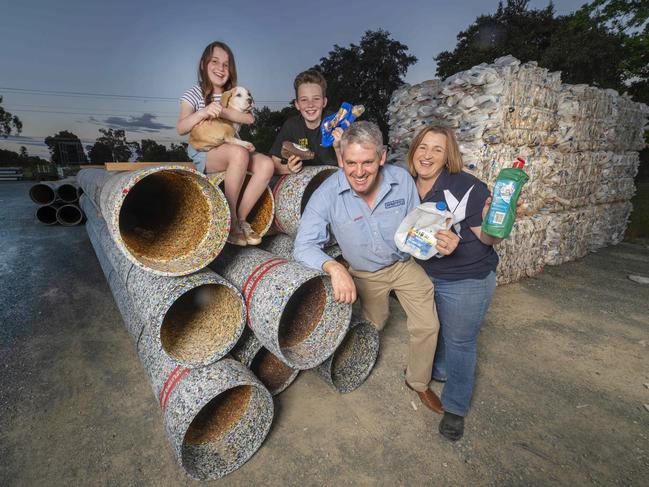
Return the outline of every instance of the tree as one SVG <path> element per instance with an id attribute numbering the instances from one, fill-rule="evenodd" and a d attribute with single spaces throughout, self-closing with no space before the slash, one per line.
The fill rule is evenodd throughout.
<path id="1" fill-rule="evenodd" d="M 88 146 L 89 156 L 93 164 L 109 162 L 124 162 L 129 161 L 134 154 L 138 154 L 140 150 L 140 145 L 136 142 L 130 142 L 126 140 L 125 130 L 121 129 L 114 129 L 99 129 L 101 136 L 97 138 L 93 146 Z"/>
<path id="2" fill-rule="evenodd" d="M 495 14 L 479 16 L 466 30 L 459 33 L 457 47 L 452 51 L 444 51 L 435 58 L 438 63 L 437 75 L 444 78 L 483 62 L 489 63 L 498 57 L 510 54 L 523 61 L 538 61 L 539 65 L 553 71 L 561 70 L 563 81 L 570 83 L 583 83 L 625 91 L 622 63 L 628 52 L 621 34 L 610 29 L 592 15 L 590 10 L 584 7 L 570 15 L 555 17 L 552 3 L 542 10 L 527 10 L 528 0 L 508 0 L 505 7 L 500 3 Z"/>
<path id="3" fill-rule="evenodd" d="M 78 136 L 71 132 L 65 130 L 59 132 L 53 136 L 49 136 L 43 141 L 48 147 L 51 157 L 52 163 L 59 165 L 70 163 L 86 163 L 87 159 L 80 140 Z"/>
<path id="4" fill-rule="evenodd" d="M 140 143 L 140 149 L 137 160 L 139 161 L 156 162 L 165 162 L 169 161 L 168 154 L 166 146 L 162 145 L 151 139 L 142 139 Z"/>
<path id="5" fill-rule="evenodd" d="M 386 139 L 388 134 L 387 108 L 392 92 L 403 83 L 402 77 L 406 74 L 408 67 L 417 61 L 416 57 L 408 54 L 408 47 L 392 38 L 389 32 L 380 29 L 376 31 L 366 31 L 358 45 L 352 44 L 347 48 L 334 45 L 334 49 L 313 68 L 321 71 L 328 83 L 328 106 L 336 110 L 344 100 L 354 104 L 362 104 L 367 108 L 363 118 L 377 122 Z"/>
<path id="6" fill-rule="evenodd" d="M 27 150 L 28 149 L 24 146 L 20 146 L 19 153 L 20 158 L 26 161 L 29 157 Z"/>
<path id="7" fill-rule="evenodd" d="M 298 113 L 294 106 L 290 105 L 278 111 L 271 111 L 268 107 L 264 107 L 260 110 L 254 109 L 255 121 L 253 125 L 243 125 L 240 130 L 240 137 L 244 140 L 252 142 L 258 152 L 265 153 L 269 152 L 280 128 L 288 118 Z"/>
<path id="8" fill-rule="evenodd" d="M 4 109 L 1 105 L 4 98 L 0 95 L 0 136 L 6 138 L 12 133 L 12 130 L 15 130 L 16 134 L 20 134 L 22 130 L 23 125 L 18 117 L 4 110 Z"/>

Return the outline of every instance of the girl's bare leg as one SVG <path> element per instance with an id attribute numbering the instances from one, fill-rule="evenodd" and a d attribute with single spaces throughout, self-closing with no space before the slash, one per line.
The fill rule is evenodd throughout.
<path id="1" fill-rule="evenodd" d="M 244 221 L 267 187 L 270 180 L 274 172 L 274 165 L 272 159 L 265 155 L 257 153 L 252 153 L 250 157 L 248 168 L 252 175 L 243 193 L 237 212 L 238 219 Z"/>
<path id="2" fill-rule="evenodd" d="M 250 154 L 246 149 L 240 146 L 229 144 L 222 144 L 208 152 L 206 163 L 206 173 L 225 171 L 224 184 L 225 189 L 224 193 L 229 206 L 233 225 L 237 222 L 237 203 L 249 164 Z"/>

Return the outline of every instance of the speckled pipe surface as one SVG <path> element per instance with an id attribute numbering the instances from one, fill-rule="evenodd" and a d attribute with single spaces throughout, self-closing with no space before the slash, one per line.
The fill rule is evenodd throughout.
<path id="1" fill-rule="evenodd" d="M 230 352 L 233 357 L 250 369 L 256 356 L 262 351 L 266 350 L 254 334 L 251 329 L 246 328 L 243 333 L 239 341 L 234 348 Z M 270 393 L 274 396 L 286 389 L 296 378 L 300 371 L 296 369 L 291 369 L 292 373 L 288 376 L 286 380 L 276 387 L 268 388 Z M 286 364 L 285 367 L 290 368 Z"/>
<path id="2" fill-rule="evenodd" d="M 190 168 L 179 166 L 167 165 L 136 170 L 110 173 L 101 169 L 83 169 L 77 177 L 82 189 L 100 210 L 111 236 L 119 250 L 134 264 L 152 273 L 169 276 L 187 275 L 203 268 L 216 257 L 223 247 L 228 236 L 230 224 L 230 215 L 227 203 L 222 192 L 210 184 L 206 176 Z M 120 213 L 124 202 L 133 188 L 145 178 L 158 173 L 172 173 L 190 181 L 197 187 L 207 203 L 208 209 L 207 229 L 201 239 L 190 251 L 167 260 L 146 259 L 129 248 L 122 237 L 120 229 Z M 152 206 L 157 203 L 152 201 Z"/>
<path id="3" fill-rule="evenodd" d="M 151 327 L 146 327 L 138 348 L 138 352 L 143 365 L 150 377 L 153 390 L 161 408 L 170 442 L 179 463 L 191 477 L 201 480 L 223 477 L 240 467 L 259 449 L 270 428 L 274 412 L 272 396 L 259 380 L 244 366 L 236 360 L 225 358 L 207 366 L 192 369 L 179 366 L 157 347 L 157 341 Z M 191 444 L 186 439 L 190 425 L 202 409 L 216 396 L 239 386 L 249 386 L 251 391 L 249 402 L 241 406 L 241 414 L 225 432 L 209 441 Z"/>
<path id="4" fill-rule="evenodd" d="M 273 193 L 271 189 L 267 187 L 247 219 L 253 229 L 261 236 L 266 235 L 272 226 L 275 210 L 275 206 Z M 225 175 L 225 171 L 207 174 L 209 181 L 220 190 L 224 193 L 224 187 L 223 187 Z M 247 177 L 241 190 L 244 191 L 248 183 Z M 247 173 L 248 177 L 253 174 Z M 266 207 L 263 211 L 260 209 Z"/>
<path id="5" fill-rule="evenodd" d="M 273 188 L 273 192 L 275 199 L 275 215 L 274 226 L 277 231 L 290 235 L 296 236 L 302 211 L 306 204 L 310 195 L 327 177 L 323 177 L 318 183 L 314 179 L 318 174 L 328 175 L 333 174 L 338 170 L 331 166 L 306 166 L 299 173 L 280 176 L 275 183 Z"/>
<path id="6" fill-rule="evenodd" d="M 359 319 L 353 318 L 347 335 L 334 354 L 323 363 L 314 369 L 319 376 L 341 393 L 348 393 L 359 387 L 369 375 L 378 357 L 380 340 L 378 331 L 371 322 Z"/>
<path id="7" fill-rule="evenodd" d="M 237 343 L 245 325 L 245 309 L 243 299 L 235 287 L 210 269 L 204 269 L 191 275 L 174 277 L 157 275 L 147 272 L 131 263 L 116 249 L 103 221 L 87 197 L 82 195 L 80 202 L 87 215 L 89 232 L 93 232 L 104 257 L 115 271 L 115 279 L 120 279 L 124 289 L 117 292 L 118 294 L 125 293 L 129 298 L 132 309 L 125 305 L 128 314 L 136 310 L 140 320 L 125 320 L 128 329 L 137 343 L 142 333 L 144 324 L 153 328 L 161 349 L 163 348 L 161 334 L 162 327 L 167 314 L 179 298 L 196 288 L 206 285 L 217 285 L 226 287 L 231 291 L 229 295 L 237 303 L 239 320 L 229 336 L 224 338 L 224 342 L 200 359 L 191 359 L 175 356 L 170 357 L 181 365 L 190 367 L 209 364 L 223 357 Z"/>
<path id="8" fill-rule="evenodd" d="M 213 269 L 233 284 L 242 292 L 248 311 L 248 324 L 265 347 L 290 367 L 301 370 L 315 367 L 331 355 L 343 338 L 348 328 L 351 315 L 351 306 L 336 302 L 333 297 L 333 290 L 329 276 L 325 274 L 253 247 L 236 247 L 228 245 L 216 261 L 210 265 Z M 319 280 L 324 288 L 325 300 L 323 312 L 310 334 L 300 342 L 289 347 L 281 347 L 279 331 L 283 312 L 292 296 L 304 285 L 311 280 Z"/>
<path id="9" fill-rule="evenodd" d="M 200 480 L 223 477 L 240 467 L 259 449 L 270 428 L 274 412 L 272 397 L 265 387 L 239 362 L 227 358 L 203 367 L 195 368 L 183 367 L 169 357 L 160 347 L 153 328 L 130 322 L 140 320 L 138 314 L 134 312 L 123 285 L 102 251 L 93 227 L 88 225 L 88 233 L 128 329 L 145 329 L 137 348 L 141 361 L 150 378 L 154 394 L 161 409 L 167 433 L 178 462 L 191 477 Z M 206 441 L 192 444 L 186 441 L 188 429 L 201 410 L 217 396 L 239 386 L 249 386 L 251 390 L 249 401 L 240 405 L 240 413 L 223 433 Z"/>
<path id="10" fill-rule="evenodd" d="M 276 234 L 278 235 L 269 236 L 263 239 L 259 247 L 260 248 L 278 256 L 282 257 L 289 260 L 293 260 L 294 237 L 284 234 Z M 336 244 L 325 247 L 323 250 L 325 253 L 334 259 L 336 259 L 342 255 L 340 247 Z"/>

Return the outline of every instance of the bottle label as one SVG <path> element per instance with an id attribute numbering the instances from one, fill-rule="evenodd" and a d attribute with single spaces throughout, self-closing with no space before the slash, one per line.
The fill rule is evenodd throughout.
<path id="1" fill-rule="evenodd" d="M 406 245 L 419 250 L 423 254 L 428 253 L 433 246 L 436 245 L 436 239 L 432 233 L 424 230 L 411 227 L 408 232 L 408 234 L 405 243 Z"/>
<path id="2" fill-rule="evenodd" d="M 506 215 L 510 205 L 511 199 L 516 190 L 516 186 L 515 181 L 509 179 L 497 180 L 494 187 L 492 203 L 486 218 L 488 224 L 493 224 L 498 225 L 503 224 Z"/>

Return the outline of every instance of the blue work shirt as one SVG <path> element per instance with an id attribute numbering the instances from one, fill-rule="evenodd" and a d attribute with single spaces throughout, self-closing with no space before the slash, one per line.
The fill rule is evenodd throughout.
<path id="1" fill-rule="evenodd" d="M 322 251 L 323 246 L 329 241 L 329 228 L 333 232 L 344 257 L 353 269 L 374 272 L 390 265 L 397 261 L 405 261 L 410 258 L 409 254 L 399 251 L 394 241 L 394 236 L 398 227 L 409 211 L 419 204 L 419 197 L 412 177 L 402 168 L 386 164 L 380 170 L 381 176 L 378 193 L 372 208 L 351 188 L 343 170 L 340 169 L 321 184 L 311 197 L 301 218 L 294 248 L 294 258 L 306 266 L 321 270 L 323 264 L 332 258 Z"/>

